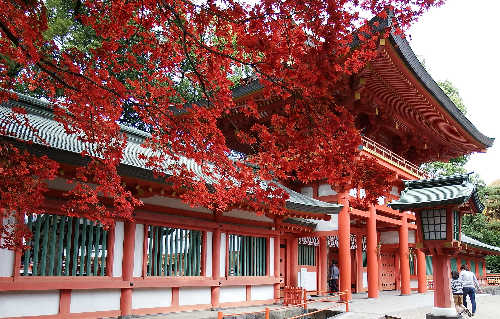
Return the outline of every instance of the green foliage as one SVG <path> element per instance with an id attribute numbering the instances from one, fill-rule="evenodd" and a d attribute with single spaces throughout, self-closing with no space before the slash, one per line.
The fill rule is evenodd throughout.
<path id="1" fill-rule="evenodd" d="M 461 97 L 457 88 L 453 85 L 451 81 L 447 80 L 443 81 L 438 81 L 438 84 L 440 87 L 463 114 L 467 114 L 467 110 L 462 98 Z"/>
<path id="2" fill-rule="evenodd" d="M 485 214 L 478 214 L 474 215 L 464 215 L 462 222 L 462 232 L 468 236 L 478 240 L 484 243 L 498 247 L 500 247 L 500 221 L 489 219 Z M 500 271 L 500 256 L 492 256 L 486 256 L 486 268 L 492 272 L 499 273 Z"/>
<path id="3" fill-rule="evenodd" d="M 489 217 L 498 220 L 500 220 L 500 186 L 496 185 L 492 185 L 485 188 L 485 194 L 486 198 L 484 202 L 486 206 L 485 214 Z"/>
<path id="4" fill-rule="evenodd" d="M 53 40 L 59 46 L 64 49 L 75 48 L 83 52 L 87 52 L 100 46 L 100 42 L 92 28 L 84 25 L 79 20 L 78 15 L 84 14 L 85 6 L 83 6 L 81 0 L 48 0 L 44 2 L 47 9 L 48 23 L 48 27 L 43 36 L 48 40 Z"/>

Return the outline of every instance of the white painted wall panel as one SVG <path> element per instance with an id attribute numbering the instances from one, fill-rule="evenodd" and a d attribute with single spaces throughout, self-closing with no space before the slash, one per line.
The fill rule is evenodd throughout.
<path id="1" fill-rule="evenodd" d="M 138 277 L 142 276 L 143 256 L 144 233 L 144 225 L 142 224 L 136 224 L 135 238 L 134 251 L 134 262 L 133 275 L 134 277 Z"/>
<path id="2" fill-rule="evenodd" d="M 226 251 L 226 233 L 221 233 L 220 246 L 220 276 L 223 277 L 225 276 L 225 271 Z"/>
<path id="3" fill-rule="evenodd" d="M 211 304 L 211 291 L 210 287 L 181 287 L 179 290 L 179 305 L 192 305 L 205 304 L 203 305 Z"/>
<path id="4" fill-rule="evenodd" d="M 416 231 L 414 230 L 409 230 L 408 235 L 408 242 L 411 243 L 416 243 Z"/>
<path id="5" fill-rule="evenodd" d="M 416 279 L 410 281 L 410 288 L 418 288 L 418 280 L 414 280 Z"/>
<path id="6" fill-rule="evenodd" d="M 251 299 L 254 300 L 266 300 L 273 299 L 274 297 L 274 289 L 273 285 L 265 285 L 261 286 L 252 286 L 251 289 Z"/>
<path id="7" fill-rule="evenodd" d="M 328 184 L 321 184 L 318 189 L 318 196 L 324 196 L 335 195 L 338 193 L 330 187 L 332 186 Z"/>
<path id="8" fill-rule="evenodd" d="M 36 316 L 57 314 L 59 310 L 59 293 L 58 289 L 53 291 L 29 292 L 0 292 L 0 318 L 9 317 Z"/>
<path id="9" fill-rule="evenodd" d="M 115 239 L 114 246 L 113 269 L 113 277 L 121 277 L 122 275 L 122 266 L 123 252 L 124 230 L 124 223 L 122 222 L 116 222 L 115 227 Z"/>
<path id="10" fill-rule="evenodd" d="M 206 234 L 207 238 L 206 243 L 206 263 L 205 268 L 207 278 L 212 276 L 212 247 L 213 233 L 211 232 L 207 232 Z"/>
<path id="11" fill-rule="evenodd" d="M 14 251 L 6 249 L 0 249 L 0 277 L 9 277 L 13 276 L 13 268 L 15 256 Z M 14 221 L 13 218 L 4 218 L 4 219 L 0 221 L 3 225 L 11 224 L 15 223 L 15 219 Z M 3 243 L 3 239 L 0 238 L 0 243 Z"/>
<path id="12" fill-rule="evenodd" d="M 388 231 L 386 232 L 381 232 L 380 237 L 380 243 L 385 244 L 398 244 L 399 242 L 399 235 L 398 231 Z"/>
<path id="13" fill-rule="evenodd" d="M 221 287 L 220 290 L 220 301 L 221 303 L 228 302 L 236 302 L 245 301 L 246 299 L 246 286 L 229 286 L 225 287 Z"/>
<path id="14" fill-rule="evenodd" d="M 317 220 L 313 221 L 316 223 L 316 231 L 327 231 L 338 230 L 338 215 L 336 214 L 331 214 L 331 219 L 328 221 L 321 220 Z"/>
<path id="15" fill-rule="evenodd" d="M 121 293 L 119 289 L 107 290 L 109 289 L 104 290 L 73 290 L 71 295 L 70 313 L 92 312 L 101 311 L 120 310 L 120 297 Z"/>
<path id="16" fill-rule="evenodd" d="M 270 255 L 269 253 L 270 259 L 269 257 L 268 263 L 270 263 L 269 272 L 270 270 L 269 276 L 274 276 L 274 240 L 275 240 L 274 238 L 270 238 Z"/>
<path id="17" fill-rule="evenodd" d="M 164 307 L 168 307 L 171 305 L 172 297 L 172 288 L 141 288 L 139 289 L 134 289 L 132 296 L 132 309 L 151 308 Z"/>
<path id="18" fill-rule="evenodd" d="M 13 275 L 14 255 L 14 251 L 6 249 L 0 249 L 0 277 L 10 277 Z"/>
<path id="19" fill-rule="evenodd" d="M 298 276 L 299 286 L 300 287 L 304 288 L 309 291 L 317 289 L 317 285 L 316 272 L 311 272 L 305 271 L 304 272 L 302 268 L 301 271 L 298 272 Z"/>

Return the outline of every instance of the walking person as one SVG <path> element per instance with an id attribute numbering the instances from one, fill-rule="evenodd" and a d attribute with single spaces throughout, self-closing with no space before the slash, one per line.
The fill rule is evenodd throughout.
<path id="1" fill-rule="evenodd" d="M 462 265 L 460 274 L 459 278 L 463 283 L 463 303 L 466 308 L 467 306 L 467 296 L 469 296 L 471 302 L 472 308 L 472 316 L 474 316 L 476 311 L 476 304 L 475 297 L 476 289 L 478 290 L 480 289 L 479 284 L 475 275 L 475 274 L 467 269 L 466 265 Z"/>
<path id="2" fill-rule="evenodd" d="M 462 317 L 462 312 L 466 312 L 469 317 L 472 316 L 472 315 L 468 309 L 463 305 L 463 284 L 462 280 L 460 280 L 458 271 L 452 271 L 451 274 L 452 278 L 451 283 L 451 288 L 453 296 L 456 311 L 460 318 Z"/>
<path id="3" fill-rule="evenodd" d="M 333 259 L 329 270 L 329 279 L 330 291 L 333 292 L 338 292 L 339 268 L 338 270 L 338 268 L 335 261 Z"/>

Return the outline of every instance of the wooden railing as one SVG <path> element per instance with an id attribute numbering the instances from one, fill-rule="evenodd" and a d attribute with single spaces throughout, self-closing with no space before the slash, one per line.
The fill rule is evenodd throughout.
<path id="1" fill-rule="evenodd" d="M 378 143 L 362 135 L 362 149 L 389 162 L 390 163 L 395 166 L 418 178 L 427 178 L 429 177 L 427 172 L 394 152 Z"/>
<path id="2" fill-rule="evenodd" d="M 500 273 L 495 274 L 491 274 L 491 273 L 486 275 L 487 280 L 487 284 L 490 285 L 500 286 Z"/>

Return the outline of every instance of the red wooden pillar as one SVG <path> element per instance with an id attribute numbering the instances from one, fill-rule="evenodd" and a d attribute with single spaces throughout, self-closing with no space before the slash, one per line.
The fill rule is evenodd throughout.
<path id="1" fill-rule="evenodd" d="M 281 276 L 280 275 L 280 257 L 281 259 L 280 252 L 280 237 L 278 236 L 274 238 L 274 277 L 279 280 Z M 274 284 L 274 298 L 275 302 L 278 302 L 280 298 L 280 282 L 278 282 Z"/>
<path id="2" fill-rule="evenodd" d="M 480 259 L 478 258 L 476 258 L 475 261 L 475 268 L 474 273 L 476 274 L 476 278 L 480 278 L 479 273 L 479 263 Z"/>
<path id="3" fill-rule="evenodd" d="M 416 252 L 417 262 L 417 266 L 418 288 L 418 292 L 421 293 L 426 293 L 427 291 L 427 286 L 426 265 L 425 254 L 421 249 L 417 249 Z"/>
<path id="4" fill-rule="evenodd" d="M 348 293 L 342 296 L 342 301 L 347 301 L 351 300 L 351 263 L 350 240 L 350 218 L 348 193 L 345 192 L 339 195 L 339 203 L 344 206 L 339 213 L 338 222 L 338 237 L 339 253 L 340 291 Z"/>
<path id="5" fill-rule="evenodd" d="M 482 261 L 483 272 L 483 276 L 482 278 L 486 279 L 486 264 L 485 259 L 483 256 Z"/>
<path id="6" fill-rule="evenodd" d="M 327 281 L 328 279 L 328 266 L 327 253 L 328 249 L 327 244 L 327 240 L 326 236 L 321 236 L 319 239 L 319 270 L 318 274 L 320 279 L 318 284 L 320 284 L 318 288 L 319 292 L 320 295 L 324 295 L 328 289 Z"/>
<path id="7" fill-rule="evenodd" d="M 290 281 L 290 285 L 293 286 L 298 287 L 298 269 L 299 271 L 298 264 L 298 238 L 292 237 L 294 238 L 289 239 L 291 250 L 290 254 L 291 260 L 290 259 L 291 268 Z"/>
<path id="8" fill-rule="evenodd" d="M 221 233 L 220 229 L 216 229 L 213 233 L 212 242 L 212 279 L 218 281 L 220 278 L 220 259 L 221 237 Z M 220 286 L 211 286 L 211 302 L 213 310 L 219 307 Z"/>
<path id="9" fill-rule="evenodd" d="M 361 292 L 362 288 L 363 288 L 362 271 L 363 262 L 362 253 L 362 239 L 363 235 L 357 232 L 356 236 L 356 240 L 355 261 L 355 265 L 356 291 L 354 292 L 358 293 Z"/>
<path id="10" fill-rule="evenodd" d="M 407 213 L 403 211 L 402 224 L 399 231 L 399 247 L 400 261 L 401 283 L 401 295 L 407 295 L 411 293 L 410 282 L 409 252 L 408 247 L 408 230 Z"/>
<path id="11" fill-rule="evenodd" d="M 435 288 L 434 297 L 434 307 L 439 308 L 451 308 L 452 304 L 451 300 L 450 275 L 450 265 L 448 256 L 440 255 L 433 255 L 433 272 L 434 290 Z"/>
<path id="12" fill-rule="evenodd" d="M 458 256 L 456 257 L 457 267 L 457 271 L 460 272 L 461 266 L 461 260 L 460 256 Z"/>
<path id="13" fill-rule="evenodd" d="M 367 226 L 367 247 L 366 252 L 367 256 L 368 278 L 368 298 L 378 298 L 379 290 L 379 282 L 378 257 L 377 244 L 376 215 L 376 210 L 374 205 L 370 205 L 369 210 L 369 214 Z"/>
<path id="14" fill-rule="evenodd" d="M 120 308 L 121 318 L 129 318 L 132 314 L 132 300 L 133 284 L 132 280 L 134 263 L 134 258 L 135 236 L 136 227 L 135 223 L 129 222 L 125 222 L 124 227 L 123 255 L 122 264 L 122 277 L 123 281 L 129 281 L 129 288 L 121 288 Z"/>

